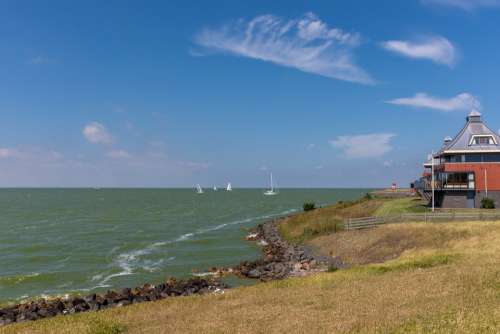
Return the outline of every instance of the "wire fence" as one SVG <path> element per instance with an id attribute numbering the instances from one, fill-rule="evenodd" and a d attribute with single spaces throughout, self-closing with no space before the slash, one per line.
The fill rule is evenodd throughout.
<path id="1" fill-rule="evenodd" d="M 451 212 L 417 213 L 407 213 L 399 215 L 384 216 L 378 217 L 351 218 L 344 222 L 344 230 L 356 230 L 376 227 L 380 225 L 389 224 L 411 222 L 439 223 L 440 222 L 467 221 L 495 221 L 500 220 L 500 211 L 495 210 L 491 212 L 482 211 L 478 212 Z"/>

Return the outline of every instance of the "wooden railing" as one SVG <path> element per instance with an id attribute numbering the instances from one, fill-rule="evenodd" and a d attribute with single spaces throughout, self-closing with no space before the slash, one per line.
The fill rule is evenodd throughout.
<path id="1" fill-rule="evenodd" d="M 490 212 L 486 211 L 472 211 L 468 212 L 452 212 L 417 213 L 407 213 L 399 215 L 376 217 L 352 218 L 349 219 L 344 222 L 344 230 L 356 230 L 376 227 L 380 225 L 389 224 L 411 222 L 437 223 L 442 222 L 465 221 L 495 221 L 500 220 L 500 210 L 494 210 Z"/>

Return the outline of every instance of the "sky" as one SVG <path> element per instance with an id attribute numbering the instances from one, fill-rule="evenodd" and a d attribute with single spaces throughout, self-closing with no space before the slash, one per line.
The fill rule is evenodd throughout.
<path id="1" fill-rule="evenodd" d="M 457 135 L 471 109 L 479 109 L 490 128 L 500 129 L 500 65 L 500 42 L 500 0 L 446 0 L 210 1 L 51 1 L 3 0 L 0 9 L 0 187 L 185 187 L 223 185 L 230 181 L 234 187 L 266 187 L 271 171 L 279 187 L 385 187 L 394 182 L 403 187 L 420 176 L 426 155 L 440 147 L 444 137 Z"/>

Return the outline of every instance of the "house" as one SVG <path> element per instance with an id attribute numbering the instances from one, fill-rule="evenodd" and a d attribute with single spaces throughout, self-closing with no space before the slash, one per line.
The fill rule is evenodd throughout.
<path id="1" fill-rule="evenodd" d="M 434 203 L 436 207 L 449 208 L 479 208 L 484 197 L 492 198 L 498 206 L 500 202 L 500 136 L 489 128 L 484 122 L 481 115 L 478 111 L 473 110 L 466 118 L 466 124 L 454 138 L 446 137 L 440 150 L 431 157 L 424 165 L 425 170 L 421 179 L 415 182 L 415 187 L 427 199 L 432 200 L 432 174 L 434 170 Z"/>

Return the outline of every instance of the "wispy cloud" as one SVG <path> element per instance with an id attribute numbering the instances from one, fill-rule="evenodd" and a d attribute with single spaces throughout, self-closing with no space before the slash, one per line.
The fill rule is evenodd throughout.
<path id="1" fill-rule="evenodd" d="M 373 84 L 374 80 L 369 74 L 355 64 L 352 50 L 359 45 L 360 38 L 358 34 L 345 32 L 340 29 L 330 27 L 313 13 L 307 13 L 302 18 L 291 20 L 285 20 L 272 15 L 264 15 L 258 16 L 249 21 L 239 20 L 215 29 L 205 28 L 195 37 L 195 42 L 199 45 L 208 49 L 261 60 L 315 74 L 337 79 L 366 84 Z"/>
<path id="2" fill-rule="evenodd" d="M 430 96 L 425 93 L 418 93 L 412 97 L 394 99 L 386 102 L 391 104 L 407 106 L 418 108 L 424 108 L 447 112 L 458 111 L 467 111 L 473 109 L 481 109 L 480 101 L 474 96 L 468 93 L 463 93 L 451 98 L 441 98 Z"/>
<path id="3" fill-rule="evenodd" d="M 184 167 L 191 169 L 206 169 L 211 167 L 213 165 L 209 162 L 205 162 L 187 161 L 177 161 L 178 165 Z"/>
<path id="4" fill-rule="evenodd" d="M 103 124 L 97 122 L 93 122 L 88 124 L 83 128 L 82 132 L 84 136 L 89 142 L 97 144 L 111 144 L 113 141 L 113 136 L 111 135 Z"/>
<path id="5" fill-rule="evenodd" d="M 484 7 L 500 7 L 500 0 L 421 0 L 422 3 L 426 5 L 434 5 L 445 6 L 456 7 L 468 11 L 473 10 L 477 8 Z"/>
<path id="6" fill-rule="evenodd" d="M 415 59 L 421 59 L 430 60 L 436 63 L 446 65 L 452 67 L 456 62 L 458 57 L 458 53 L 455 46 L 447 39 L 441 36 L 433 36 L 414 41 L 392 40 L 382 42 L 382 47 L 389 51 L 396 53 L 400 55 Z"/>
<path id="7" fill-rule="evenodd" d="M 0 147 L 0 159 L 30 160 L 36 159 L 41 162 L 56 161 L 64 158 L 63 154 L 57 151 L 51 149 L 47 149 L 36 147 Z"/>
<path id="8" fill-rule="evenodd" d="M 106 156 L 109 158 L 116 159 L 121 159 L 130 158 L 131 156 L 131 155 L 128 151 L 121 149 L 117 149 L 119 150 L 112 150 L 108 152 L 107 152 Z"/>
<path id="9" fill-rule="evenodd" d="M 337 137 L 335 140 L 331 140 L 330 143 L 333 147 L 340 149 L 347 158 L 375 158 L 380 157 L 392 150 L 392 147 L 390 141 L 397 135 L 390 133 L 375 133 L 371 134 L 342 136 Z"/>
<path id="10" fill-rule="evenodd" d="M 53 60 L 47 57 L 43 56 L 36 56 L 34 57 L 33 57 L 28 60 L 28 64 L 35 65 L 39 65 L 48 64 L 53 62 Z"/>
<path id="11" fill-rule="evenodd" d="M 392 167 L 394 163 L 392 160 L 386 160 L 388 161 L 384 161 L 383 164 L 384 167 Z"/>
<path id="12" fill-rule="evenodd" d="M 11 158 L 19 155 L 18 151 L 16 149 L 8 148 L 0 148 L 0 159 L 3 158 Z"/>

